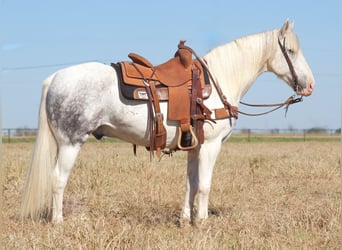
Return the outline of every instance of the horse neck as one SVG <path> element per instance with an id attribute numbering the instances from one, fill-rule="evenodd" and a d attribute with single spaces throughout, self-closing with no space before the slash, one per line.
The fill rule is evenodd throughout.
<path id="1" fill-rule="evenodd" d="M 258 76 L 267 70 L 267 62 L 271 56 L 275 53 L 276 44 L 277 30 L 274 30 L 245 37 L 234 41 L 225 45 L 216 48 L 207 54 L 204 58 L 208 65 L 210 71 L 219 85 L 220 85 L 229 102 L 233 105 L 238 106 L 240 100 L 249 89 Z"/>

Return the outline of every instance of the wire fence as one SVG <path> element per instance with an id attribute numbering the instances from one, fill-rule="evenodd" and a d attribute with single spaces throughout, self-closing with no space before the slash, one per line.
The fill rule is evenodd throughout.
<path id="1" fill-rule="evenodd" d="M 310 129 L 239 129 L 234 131 L 234 136 L 232 136 L 232 140 L 239 141 L 245 141 L 249 142 L 258 141 L 341 141 L 341 129 L 331 129 L 313 128 Z"/>
<path id="2" fill-rule="evenodd" d="M 322 128 L 300 129 L 254 129 L 246 128 L 244 129 L 235 129 L 232 136 L 231 136 L 230 140 L 235 141 L 247 142 L 260 141 L 337 141 L 341 140 L 341 129 L 328 129 Z M 33 142 L 37 134 L 38 129 L 26 128 L 2 128 L 2 143 L 28 142 Z"/>
<path id="3" fill-rule="evenodd" d="M 2 142 L 5 143 L 11 143 L 21 141 L 25 142 L 26 141 L 34 141 L 38 131 L 38 129 L 26 128 L 3 128 L 2 131 Z"/>

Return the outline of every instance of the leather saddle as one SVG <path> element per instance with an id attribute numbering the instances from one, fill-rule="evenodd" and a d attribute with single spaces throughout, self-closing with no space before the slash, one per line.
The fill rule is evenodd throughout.
<path id="1" fill-rule="evenodd" d="M 160 113 L 159 101 L 168 101 L 168 109 L 167 120 L 179 121 L 178 140 L 178 148 L 182 150 L 190 150 L 196 147 L 198 142 L 203 143 L 203 123 L 205 119 L 210 118 L 210 110 L 204 106 L 203 99 L 208 98 L 211 93 L 211 87 L 208 75 L 206 71 L 198 60 L 193 59 L 193 53 L 192 49 L 184 45 L 185 41 L 181 41 L 178 45 L 178 49 L 174 57 L 162 64 L 154 66 L 146 59 L 139 55 L 132 53 L 128 55 L 132 62 L 120 62 L 112 65 L 118 73 L 121 93 L 125 98 L 133 100 L 147 100 L 149 104 L 150 137 L 151 137 L 149 150 L 156 151 L 160 156 L 160 150 L 164 148 L 166 143 L 166 131 L 163 124 L 164 115 Z"/>
<path id="2" fill-rule="evenodd" d="M 120 73 L 122 81 L 120 81 L 120 89 L 123 96 L 128 99 L 135 100 L 148 100 L 145 83 L 144 82 L 154 81 L 157 89 L 157 93 L 160 101 L 165 101 L 169 100 L 169 88 L 184 86 L 188 84 L 190 87 L 192 78 L 191 71 L 194 66 L 201 69 L 201 85 L 203 89 L 203 98 L 205 99 L 209 97 L 212 90 L 207 72 L 203 70 L 201 64 L 196 60 L 192 60 L 192 55 L 188 53 L 189 51 L 185 49 L 179 49 L 174 58 L 171 59 L 164 63 L 154 67 L 149 61 L 140 55 L 131 52 L 128 56 L 133 62 L 121 62 L 116 66 L 120 67 Z"/>

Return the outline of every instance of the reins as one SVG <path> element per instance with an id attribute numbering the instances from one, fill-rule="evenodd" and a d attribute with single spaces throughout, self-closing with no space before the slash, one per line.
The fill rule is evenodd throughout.
<path id="1" fill-rule="evenodd" d="M 238 113 L 241 114 L 248 116 L 259 116 L 268 114 L 281 108 L 285 106 L 285 116 L 286 116 L 289 106 L 296 103 L 302 102 L 303 100 L 302 96 L 295 98 L 295 96 L 291 96 L 285 101 L 281 103 L 273 104 L 251 104 L 240 101 L 240 104 L 251 107 L 276 107 L 272 109 L 265 112 L 257 113 L 247 113 L 239 110 Z"/>

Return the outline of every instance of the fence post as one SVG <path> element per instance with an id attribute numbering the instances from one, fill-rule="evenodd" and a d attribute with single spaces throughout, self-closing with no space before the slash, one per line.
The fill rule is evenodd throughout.
<path id="1" fill-rule="evenodd" d="M 306 129 L 304 129 L 303 132 L 304 142 L 306 142 Z"/>
<path id="2" fill-rule="evenodd" d="M 8 143 L 10 143 L 11 139 L 11 133 L 10 135 L 11 129 L 8 129 Z"/>
<path id="3" fill-rule="evenodd" d="M 248 129 L 248 142 L 250 142 L 250 137 L 251 129 Z"/>

